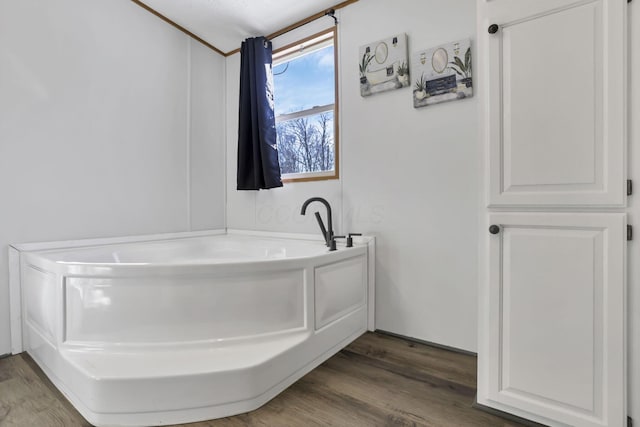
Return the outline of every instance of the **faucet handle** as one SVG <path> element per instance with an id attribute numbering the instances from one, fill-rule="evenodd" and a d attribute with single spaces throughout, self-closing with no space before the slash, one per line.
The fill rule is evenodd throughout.
<path id="1" fill-rule="evenodd" d="M 335 251 L 337 248 L 336 239 L 340 238 L 344 238 L 347 236 L 332 236 L 331 240 L 330 241 L 330 247 L 329 251 Z"/>
<path id="2" fill-rule="evenodd" d="M 353 247 L 353 236 L 362 236 L 362 233 L 349 233 L 347 238 L 347 242 L 346 247 Z"/>

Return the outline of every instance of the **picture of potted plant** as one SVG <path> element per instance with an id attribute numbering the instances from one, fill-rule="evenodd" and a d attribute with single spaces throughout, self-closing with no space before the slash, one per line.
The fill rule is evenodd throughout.
<path id="1" fill-rule="evenodd" d="M 464 63 L 458 56 L 454 56 L 454 60 L 449 63 L 450 64 L 449 68 L 455 72 L 461 77 L 460 81 L 464 86 L 468 88 L 472 86 L 472 64 L 471 49 L 472 48 L 468 47 L 464 56 L 465 58 Z"/>
<path id="2" fill-rule="evenodd" d="M 414 90 L 414 94 L 415 98 L 419 101 L 425 98 L 427 94 L 426 93 L 426 81 L 424 73 L 423 72 L 419 80 L 416 80 L 416 85 Z"/>
<path id="3" fill-rule="evenodd" d="M 403 33 L 364 45 L 359 47 L 356 59 L 359 64 L 360 93 L 364 98 L 379 93 L 411 86 L 411 81 L 409 77 L 409 61 L 407 47 L 407 35 Z"/>
<path id="4" fill-rule="evenodd" d="M 397 68 L 396 72 L 399 83 L 404 87 L 409 85 L 409 68 L 407 62 L 403 61 Z"/>
<path id="5" fill-rule="evenodd" d="M 411 81 L 415 83 L 412 88 L 414 108 L 420 108 L 446 102 L 468 98 L 473 96 L 472 74 L 472 55 L 470 38 L 460 40 L 435 46 L 415 53 L 411 62 Z"/>
<path id="6" fill-rule="evenodd" d="M 360 73 L 360 83 L 363 84 L 367 84 L 366 71 L 367 73 L 368 67 L 369 65 L 374 58 L 375 57 L 370 54 L 370 52 L 365 52 L 363 56 L 359 65 Z"/>

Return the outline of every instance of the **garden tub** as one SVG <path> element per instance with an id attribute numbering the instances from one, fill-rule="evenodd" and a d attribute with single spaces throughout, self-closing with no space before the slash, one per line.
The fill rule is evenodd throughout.
<path id="1" fill-rule="evenodd" d="M 369 329 L 373 330 L 373 238 L 360 238 L 353 247 L 338 246 L 337 251 L 329 251 L 321 239 L 310 236 L 218 231 L 132 238 L 16 245 L 10 249 L 12 304 L 22 308 L 12 312 L 13 352 L 26 351 L 86 419 L 94 425 L 164 425 L 219 418 L 256 409 Z"/>

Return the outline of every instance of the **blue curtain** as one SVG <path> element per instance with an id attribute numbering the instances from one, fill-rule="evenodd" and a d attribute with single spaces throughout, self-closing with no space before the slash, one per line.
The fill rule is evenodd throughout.
<path id="1" fill-rule="evenodd" d="M 272 64 L 272 45 L 265 37 L 257 37 L 245 40 L 241 46 L 240 94 L 237 171 L 237 190 L 255 190 L 282 187 L 276 140 Z"/>

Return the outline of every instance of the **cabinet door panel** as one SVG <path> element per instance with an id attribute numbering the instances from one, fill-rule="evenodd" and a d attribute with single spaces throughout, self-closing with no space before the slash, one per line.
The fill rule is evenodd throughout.
<path id="1" fill-rule="evenodd" d="M 619 0 L 600 0 L 569 3 L 563 1 L 542 2 L 536 6 L 528 5 L 524 12 L 508 1 L 495 0 L 489 3 L 497 10 L 498 4 L 506 4 L 500 17 L 504 21 L 494 21 L 489 17 L 484 21 L 498 24 L 500 28 L 496 34 L 484 33 L 488 55 L 487 65 L 489 142 L 490 150 L 490 206 L 623 206 L 625 202 L 625 70 L 624 3 Z"/>
<path id="2" fill-rule="evenodd" d="M 501 226 L 501 233 L 490 237 L 490 330 L 496 332 L 491 335 L 488 358 L 489 370 L 489 399 L 558 422 L 576 426 L 621 426 L 624 418 L 624 245 L 625 215 L 614 213 L 595 214 L 537 213 L 501 213 L 491 215 L 491 222 Z"/>

